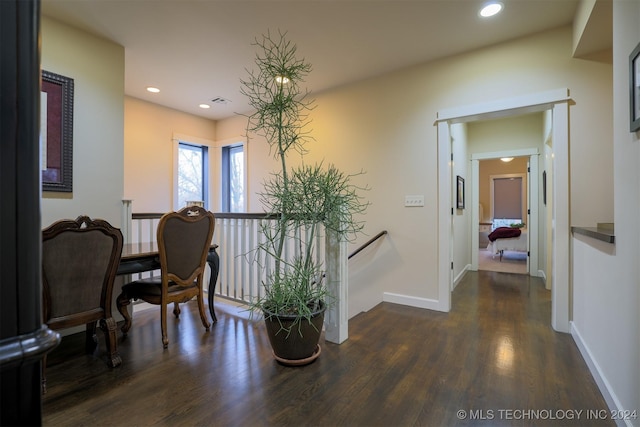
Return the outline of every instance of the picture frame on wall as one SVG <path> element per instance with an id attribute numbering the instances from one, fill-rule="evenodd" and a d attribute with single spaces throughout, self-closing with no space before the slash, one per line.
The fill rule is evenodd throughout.
<path id="1" fill-rule="evenodd" d="M 40 147 L 42 190 L 56 192 L 72 192 L 73 176 L 73 125 L 74 93 L 74 79 L 43 70 L 41 88 Z"/>
<path id="2" fill-rule="evenodd" d="M 640 42 L 629 56 L 629 69 L 630 91 L 630 131 L 633 132 L 640 130 Z"/>
<path id="3" fill-rule="evenodd" d="M 465 180 L 461 176 L 457 176 L 457 192 L 456 190 L 457 209 L 464 209 L 465 207 Z"/>

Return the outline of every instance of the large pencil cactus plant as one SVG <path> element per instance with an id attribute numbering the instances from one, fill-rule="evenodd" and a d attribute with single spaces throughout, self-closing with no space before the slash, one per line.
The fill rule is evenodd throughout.
<path id="1" fill-rule="evenodd" d="M 287 163 L 292 154 L 302 156 L 307 153 L 307 145 L 314 140 L 309 132 L 310 114 L 314 107 L 314 101 L 309 99 L 309 92 L 300 87 L 313 67 L 303 59 L 298 58 L 296 46 L 281 32 L 274 38 L 268 33 L 255 41 L 257 52 L 255 62 L 257 69 L 248 71 L 248 78 L 242 80 L 242 92 L 249 100 L 253 112 L 248 116 L 247 133 L 261 136 L 269 143 L 271 153 L 279 163 L 279 169 L 266 179 L 260 197 L 263 207 L 275 220 L 265 221 L 261 230 L 264 238 L 258 249 L 276 261 L 270 276 L 264 286 L 265 292 L 251 307 L 265 313 L 265 318 L 280 314 L 296 315 L 299 321 L 280 326 L 287 336 L 305 320 L 310 321 L 311 316 L 330 298 L 323 280 L 323 267 L 315 262 L 315 241 L 321 224 L 328 233 L 335 233 L 340 239 L 350 239 L 363 229 L 363 221 L 358 219 L 369 204 L 358 194 L 363 188 L 352 184 L 353 175 L 343 173 L 331 164 L 305 165 L 303 161 L 290 168 Z M 294 255 L 286 256 L 285 246 L 293 243 L 297 249 Z"/>

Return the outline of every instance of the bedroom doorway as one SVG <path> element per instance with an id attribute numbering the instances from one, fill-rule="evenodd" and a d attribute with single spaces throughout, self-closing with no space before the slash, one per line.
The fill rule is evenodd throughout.
<path id="1" fill-rule="evenodd" d="M 552 188 L 547 189 L 553 199 L 553 209 L 550 221 L 553 231 L 548 247 L 551 254 L 551 270 L 547 278 L 551 288 L 552 301 L 551 326 L 557 331 L 570 332 L 569 312 L 570 302 L 569 282 L 570 270 L 569 259 L 571 233 L 569 219 L 569 104 L 572 100 L 568 88 L 546 91 L 500 100 L 495 100 L 480 104 L 461 106 L 438 111 L 436 120 L 438 148 L 438 251 L 440 255 L 438 262 L 438 308 L 442 311 L 451 311 L 451 296 L 454 280 L 453 226 L 455 207 L 453 194 L 452 127 L 457 124 L 501 117 L 513 116 L 529 112 L 547 112 L 551 126 L 544 136 L 553 142 L 552 160 L 549 165 L 553 178 Z M 538 155 L 531 157 L 531 174 L 538 173 Z M 477 229 L 478 214 L 476 206 L 471 221 Z M 472 173 L 477 174 L 477 161 L 472 160 Z M 477 199 L 471 201 L 472 206 L 478 203 Z M 506 155 L 501 152 L 492 158 Z M 474 237 L 477 246 L 477 230 Z M 532 184 L 537 184 L 537 180 L 531 180 Z"/>
<path id="2" fill-rule="evenodd" d="M 478 224 L 472 224 L 471 232 L 477 234 L 477 246 L 473 243 L 476 239 L 471 239 L 472 252 L 470 270 L 475 271 L 479 270 L 510 273 L 538 275 L 539 256 L 530 257 L 529 254 L 538 254 L 538 230 L 545 225 L 539 223 L 537 214 L 529 215 L 529 212 L 539 212 L 537 204 L 537 186 L 532 184 L 531 175 L 536 177 L 537 171 L 531 171 L 531 163 L 535 163 L 534 169 L 537 169 L 538 148 L 532 148 L 524 151 L 520 149 L 521 157 L 510 156 L 510 160 L 505 162 L 502 157 L 490 157 L 485 153 L 472 154 L 472 170 L 470 191 L 474 200 L 478 200 L 478 206 L 471 207 L 478 210 Z M 490 234 L 495 228 L 525 223 L 524 227 L 518 229 L 520 234 L 517 238 L 489 241 Z M 490 154 L 499 156 L 498 152 Z"/>

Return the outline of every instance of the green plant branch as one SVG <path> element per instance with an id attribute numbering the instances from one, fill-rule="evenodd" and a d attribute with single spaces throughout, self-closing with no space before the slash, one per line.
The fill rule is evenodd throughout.
<path id="1" fill-rule="evenodd" d="M 333 232 L 341 239 L 349 239 L 363 229 L 364 223 L 356 219 L 369 205 L 357 194 L 365 188 L 355 186 L 350 182 L 354 176 L 343 173 L 331 164 L 326 167 L 322 162 L 312 166 L 304 165 L 289 169 L 287 159 L 293 151 L 302 156 L 307 153 L 306 145 L 314 139 L 307 127 L 311 124 L 310 113 L 314 107 L 313 100 L 308 99 L 309 92 L 299 87 L 311 70 L 311 65 L 297 57 L 297 47 L 286 39 L 286 33 L 279 32 L 279 37 L 273 37 L 268 33 L 254 43 L 258 51 L 255 62 L 257 70 L 248 72 L 248 78 L 242 81 L 241 93 L 246 96 L 253 111 L 247 118 L 247 136 L 252 133 L 262 136 L 269 143 L 270 154 L 279 161 L 280 169 L 265 179 L 263 190 L 259 195 L 266 212 L 278 214 L 277 219 L 264 221 L 260 228 L 265 241 L 259 243 L 257 250 L 274 259 L 274 269 L 264 286 L 266 292 L 252 304 L 251 308 L 279 314 L 298 314 L 308 320 L 320 301 L 327 301 L 330 296 L 323 282 L 323 272 L 314 259 L 314 242 L 318 235 L 318 225 L 323 224 L 326 231 Z M 297 249 L 291 258 L 285 257 L 285 247 L 292 243 Z"/>

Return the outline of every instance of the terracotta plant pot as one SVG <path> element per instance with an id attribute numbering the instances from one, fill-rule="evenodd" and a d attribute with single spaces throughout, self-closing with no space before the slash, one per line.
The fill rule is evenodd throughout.
<path id="1" fill-rule="evenodd" d="M 300 319 L 298 324 L 294 324 L 297 320 L 298 316 L 294 315 L 277 315 L 264 310 L 265 323 L 268 335 L 272 348 L 274 356 L 281 363 L 292 366 L 303 365 L 313 362 L 319 355 L 321 350 L 318 343 L 322 329 L 326 307 L 325 303 L 321 301 L 318 310 L 312 314 L 310 322 L 306 319 Z M 291 332 L 287 334 L 287 329 L 291 328 Z"/>

